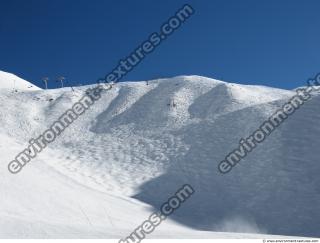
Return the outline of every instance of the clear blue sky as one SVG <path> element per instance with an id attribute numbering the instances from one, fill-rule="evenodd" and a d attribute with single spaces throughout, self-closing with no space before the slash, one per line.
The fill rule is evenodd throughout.
<path id="1" fill-rule="evenodd" d="M 286 88 L 292 88 L 303 85 L 306 79 L 320 72 L 320 0 L 314 0 L 280 0 L 199 0 L 195 1 L 165 0 L 152 1 L 95 0 L 0 0 L 0 70 L 11 72 L 42 86 L 40 79 L 44 76 L 55 77 L 61 75 L 67 77 L 70 85 L 91 83 L 111 71 L 116 65 L 118 60 L 127 56 L 153 32 L 158 31 L 162 23 L 175 13 L 183 4 L 189 3 L 197 12 L 178 30 L 164 42 L 123 80 L 142 80 L 188 74 L 201 75 L 238 83 L 257 84 Z"/>

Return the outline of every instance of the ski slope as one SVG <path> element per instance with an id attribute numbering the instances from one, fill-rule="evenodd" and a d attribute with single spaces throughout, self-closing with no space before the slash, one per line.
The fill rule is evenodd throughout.
<path id="1" fill-rule="evenodd" d="M 273 235 L 320 237 L 320 189 L 318 149 L 320 110 L 319 106 L 320 96 L 316 95 L 282 125 L 263 143 L 228 174 L 222 176 L 217 169 L 217 165 L 237 144 L 241 137 L 246 137 L 296 92 L 260 86 L 233 84 L 198 76 L 179 76 L 174 78 L 154 80 L 147 82 L 124 82 L 116 84 L 111 90 L 105 91 L 99 101 L 69 127 L 45 150 L 15 175 L 8 173 L 7 164 L 27 146 L 30 139 L 37 137 L 77 101 L 82 97 L 89 86 L 48 90 L 43 90 L 19 78 L 8 73 L 0 72 L 0 150 L 1 154 L 0 185 L 0 238 L 121 238 L 127 235 L 145 220 L 183 184 L 188 183 L 195 189 L 195 194 L 149 236 L 155 238 L 242 238 L 269 237 Z M 13 79 L 18 91 L 12 90 Z"/>

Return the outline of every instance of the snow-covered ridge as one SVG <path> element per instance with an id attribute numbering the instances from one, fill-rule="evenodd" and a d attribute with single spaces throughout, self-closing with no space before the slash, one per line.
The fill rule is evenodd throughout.
<path id="1" fill-rule="evenodd" d="M 152 237 L 174 238 L 189 237 L 249 237 L 242 234 L 215 233 L 221 231 L 253 233 L 250 237 L 259 237 L 258 233 L 304 236 L 319 236 L 320 212 L 320 189 L 318 149 L 320 110 L 319 106 L 320 96 L 316 95 L 280 127 L 274 133 L 227 176 L 222 176 L 217 169 L 217 165 L 242 138 L 247 136 L 296 92 L 260 86 L 233 84 L 198 76 L 180 76 L 175 78 L 154 80 L 147 82 L 119 82 L 110 90 L 106 91 L 95 105 L 65 130 L 63 134 L 17 175 L 9 174 L 7 164 L 27 145 L 30 138 L 36 137 L 49 127 L 60 115 L 82 97 L 89 86 L 82 87 L 32 91 L 12 93 L 0 90 L 0 178 L 0 237 L 26 237 L 30 238 L 47 237 L 121 237 L 126 235 L 143 221 L 185 183 L 191 184 L 195 191 L 194 196 L 156 230 Z"/>
<path id="2" fill-rule="evenodd" d="M 15 75 L 10 73 L 4 72 L 0 70 L 0 89 L 5 89 L 13 91 L 13 92 L 17 90 L 18 91 L 25 91 L 40 90 L 40 88 L 29 82 Z"/>

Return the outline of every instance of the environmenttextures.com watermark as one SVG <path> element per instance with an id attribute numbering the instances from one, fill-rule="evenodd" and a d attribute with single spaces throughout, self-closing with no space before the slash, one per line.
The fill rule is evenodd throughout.
<path id="1" fill-rule="evenodd" d="M 320 85 L 320 74 L 318 74 L 315 79 L 308 80 L 308 86 L 306 87 L 297 89 L 295 95 L 279 109 L 275 112 L 256 130 L 252 134 L 246 138 L 241 138 L 239 144 L 238 148 L 235 149 L 226 156 L 224 160 L 219 163 L 218 169 L 221 173 L 225 174 L 231 171 L 233 167 L 243 159 L 261 143 L 278 127 L 297 110 L 300 108 L 308 101 L 312 98 L 311 91 L 318 91 L 320 87 L 316 87 Z"/>
<path id="2" fill-rule="evenodd" d="M 133 242 L 137 243 L 141 241 L 146 238 L 146 235 L 152 233 L 156 228 L 158 226 L 170 215 L 177 209 L 195 192 L 191 185 L 186 184 L 182 187 L 166 202 L 160 207 L 160 212 L 152 213 L 147 220 L 146 220 L 139 226 L 128 236 L 124 239 L 119 240 L 119 243 L 129 243 Z"/>
<path id="3" fill-rule="evenodd" d="M 150 53 L 154 51 L 157 46 L 161 44 L 164 40 L 172 34 L 180 27 L 181 27 L 184 22 L 193 15 L 195 11 L 190 5 L 186 4 L 180 9 L 175 13 L 175 15 L 170 18 L 162 25 L 160 29 L 160 33 L 156 32 L 152 33 L 147 40 L 142 43 L 128 56 L 122 60 L 120 60 L 117 66 L 113 70 L 113 71 L 108 74 L 103 78 L 98 79 L 98 82 L 106 82 L 108 83 L 113 82 L 117 82 L 131 71 L 137 65 Z"/>
<path id="4" fill-rule="evenodd" d="M 8 169 L 11 173 L 15 174 L 21 171 L 23 167 L 33 159 L 51 143 L 69 126 L 83 114 L 96 102 L 100 99 L 103 91 L 111 89 L 113 87 L 108 83 L 115 83 L 119 81 L 135 67 L 149 54 L 155 50 L 157 46 L 161 44 L 168 37 L 172 34 L 194 13 L 194 9 L 190 5 L 186 4 L 175 13 L 175 15 L 168 19 L 165 23 L 161 25 L 160 32 L 155 32 L 150 35 L 148 39 L 141 43 L 130 55 L 123 59 L 121 59 L 115 68 L 103 78 L 97 80 L 98 84 L 96 87 L 87 90 L 85 95 L 69 109 L 62 114 L 52 125 L 37 138 L 30 139 L 28 147 L 18 154 L 13 161 L 8 164 Z"/>
<path id="5" fill-rule="evenodd" d="M 15 160 L 11 161 L 8 166 L 9 171 L 14 174 L 18 173 L 23 167 L 45 149 L 49 143 L 53 142 L 58 136 L 80 116 L 86 112 L 95 102 L 101 98 L 101 92 L 97 92 L 97 89 L 88 89 L 85 96 L 84 96 L 69 109 L 62 114 L 52 125 L 37 138 L 29 140 L 29 146 L 23 151 L 18 154 L 15 158 Z M 111 89 L 111 86 L 108 88 Z"/>

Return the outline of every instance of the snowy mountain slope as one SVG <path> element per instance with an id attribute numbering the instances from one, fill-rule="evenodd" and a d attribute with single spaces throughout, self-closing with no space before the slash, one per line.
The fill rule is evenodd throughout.
<path id="1" fill-rule="evenodd" d="M 8 89 L 12 91 L 19 91 L 36 90 L 40 90 L 40 88 L 34 85 L 29 82 L 24 80 L 17 76 L 10 73 L 4 72 L 0 70 L 0 89 Z"/>
<path id="2" fill-rule="evenodd" d="M 10 175 L 6 165 L 27 145 L 30 138 L 38 136 L 67 109 L 83 96 L 87 87 L 78 87 L 74 92 L 69 88 L 12 93 L 0 90 L 1 154 L 2 154 L 0 192 L 4 198 L 0 203 L 0 237 L 121 237 L 132 230 L 147 218 L 149 214 L 164 202 L 184 183 L 190 183 L 197 193 L 156 230 L 153 237 L 229 237 L 227 233 L 219 234 L 213 231 L 221 231 L 306 236 L 319 236 L 320 211 L 319 204 L 320 194 L 319 167 L 316 142 L 320 132 L 317 121 L 319 117 L 319 95 L 315 97 L 291 117 L 262 144 L 227 175 L 220 175 L 217 170 L 217 165 L 237 144 L 240 138 L 248 135 L 296 92 L 258 86 L 250 86 L 227 83 L 198 76 L 180 76 L 175 78 L 150 81 L 148 86 L 145 82 L 118 83 L 110 90 L 105 92 L 100 100 L 75 122 L 55 141 L 17 175 Z M 248 235 L 236 234 L 230 237 L 248 237 Z M 17 225 L 21 225 L 21 231 L 14 230 Z M 32 227 L 26 226 L 26 222 L 33 222 Z"/>

